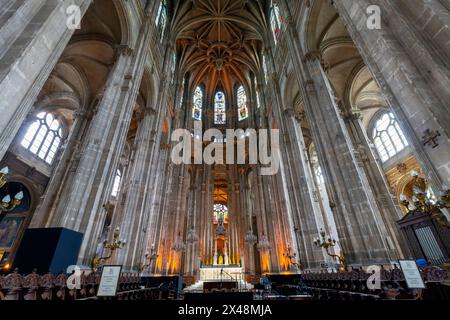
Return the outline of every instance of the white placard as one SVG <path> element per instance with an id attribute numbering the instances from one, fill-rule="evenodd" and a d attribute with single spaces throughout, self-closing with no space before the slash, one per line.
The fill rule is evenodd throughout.
<path id="1" fill-rule="evenodd" d="M 103 266 L 101 278 L 97 294 L 98 297 L 112 297 L 116 296 L 117 292 L 118 284 L 121 272 L 121 266 Z"/>
<path id="2" fill-rule="evenodd" d="M 424 283 L 419 270 L 415 261 L 413 260 L 399 260 L 399 263 L 408 287 L 410 289 L 425 289 L 426 287 Z"/>

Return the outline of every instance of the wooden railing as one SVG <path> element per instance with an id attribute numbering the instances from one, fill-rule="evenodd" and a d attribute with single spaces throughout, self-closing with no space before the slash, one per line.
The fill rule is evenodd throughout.
<path id="1" fill-rule="evenodd" d="M 302 276 L 302 283 L 303 287 L 312 293 L 315 299 L 328 300 L 342 299 L 347 300 L 364 299 L 421 299 L 425 297 L 432 298 L 449 298 L 449 288 L 446 284 L 450 278 L 450 272 L 444 269 L 437 267 L 428 267 L 420 269 L 423 280 L 427 287 L 427 290 L 412 290 L 408 288 L 402 272 L 398 267 L 389 270 L 382 268 L 380 274 L 380 284 L 379 288 L 371 288 L 368 281 L 372 274 L 367 272 L 362 269 L 355 269 L 345 272 L 333 273 L 327 272 L 311 273 L 305 272 Z"/>
<path id="2" fill-rule="evenodd" d="M 27 275 L 21 275 L 16 271 L 8 275 L 0 276 L 0 300 L 74 300 L 97 299 L 96 295 L 100 281 L 100 274 L 91 273 L 87 275 L 81 274 L 79 281 L 79 286 L 72 289 L 68 286 L 68 279 L 70 275 L 63 274 L 55 275 L 49 273 L 44 275 L 39 275 L 34 272 Z M 114 299 L 123 300 L 154 300 L 167 298 L 170 294 L 169 289 L 165 289 L 160 287 L 154 288 L 144 288 L 140 275 L 136 273 L 122 273 L 119 280 L 117 295 Z"/>

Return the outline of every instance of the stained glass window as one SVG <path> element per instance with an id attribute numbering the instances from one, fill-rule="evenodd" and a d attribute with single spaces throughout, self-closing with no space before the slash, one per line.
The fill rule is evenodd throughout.
<path id="1" fill-rule="evenodd" d="M 248 118 L 247 96 L 243 86 L 238 87 L 237 95 L 238 113 L 238 117 L 239 121 L 242 121 Z"/>
<path id="2" fill-rule="evenodd" d="M 214 204 L 213 209 L 214 217 L 213 223 L 216 224 L 218 223 L 219 219 L 223 219 L 224 223 L 227 223 L 228 221 L 228 211 L 227 206 L 226 206 L 222 204 Z"/>
<path id="3" fill-rule="evenodd" d="M 203 96 L 203 93 L 201 88 L 199 87 L 197 87 L 194 93 L 193 104 L 193 119 L 199 121 L 203 120 L 202 119 Z"/>
<path id="4" fill-rule="evenodd" d="M 384 162 L 388 160 L 394 156 L 408 146 L 408 143 L 406 139 L 393 114 L 391 113 L 384 113 L 377 121 L 373 133 L 373 140 L 377 150 L 382 162 Z"/>
<path id="5" fill-rule="evenodd" d="M 214 123 L 217 124 L 225 124 L 226 122 L 226 107 L 225 96 L 223 92 L 219 90 L 216 94 L 215 98 L 214 107 Z"/>
<path id="6" fill-rule="evenodd" d="M 160 4 L 160 5 L 155 23 L 158 29 L 161 41 L 161 43 L 163 39 L 163 35 L 166 27 L 167 21 L 167 5 L 165 0 L 162 0 Z"/>
<path id="7" fill-rule="evenodd" d="M 283 19 L 281 15 L 279 7 L 277 3 L 272 3 L 270 10 L 270 18 L 271 26 L 273 34 L 275 40 L 275 44 L 277 41 L 277 37 L 278 37 L 282 27 Z"/>
<path id="8" fill-rule="evenodd" d="M 61 143 L 62 135 L 62 130 L 59 121 L 50 113 L 41 112 L 36 116 L 36 120 L 29 127 L 21 143 L 21 145 L 32 153 L 36 155 L 47 163 L 51 164 Z"/>

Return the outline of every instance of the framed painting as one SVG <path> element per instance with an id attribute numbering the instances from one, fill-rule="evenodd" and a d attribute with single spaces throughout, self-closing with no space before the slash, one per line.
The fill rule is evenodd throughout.
<path id="1" fill-rule="evenodd" d="M 11 215 L 7 215 L 0 219 L 0 250 L 6 250 L 10 249 L 13 245 L 15 241 L 21 230 L 21 228 L 25 220 L 25 216 L 21 215 L 22 216 Z"/>

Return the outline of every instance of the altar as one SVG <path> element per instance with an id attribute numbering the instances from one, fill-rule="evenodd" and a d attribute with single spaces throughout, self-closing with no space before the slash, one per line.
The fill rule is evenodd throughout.
<path id="1" fill-rule="evenodd" d="M 242 280 L 244 275 L 243 272 L 242 267 L 235 266 L 209 266 L 200 268 L 200 281 L 237 281 Z"/>

